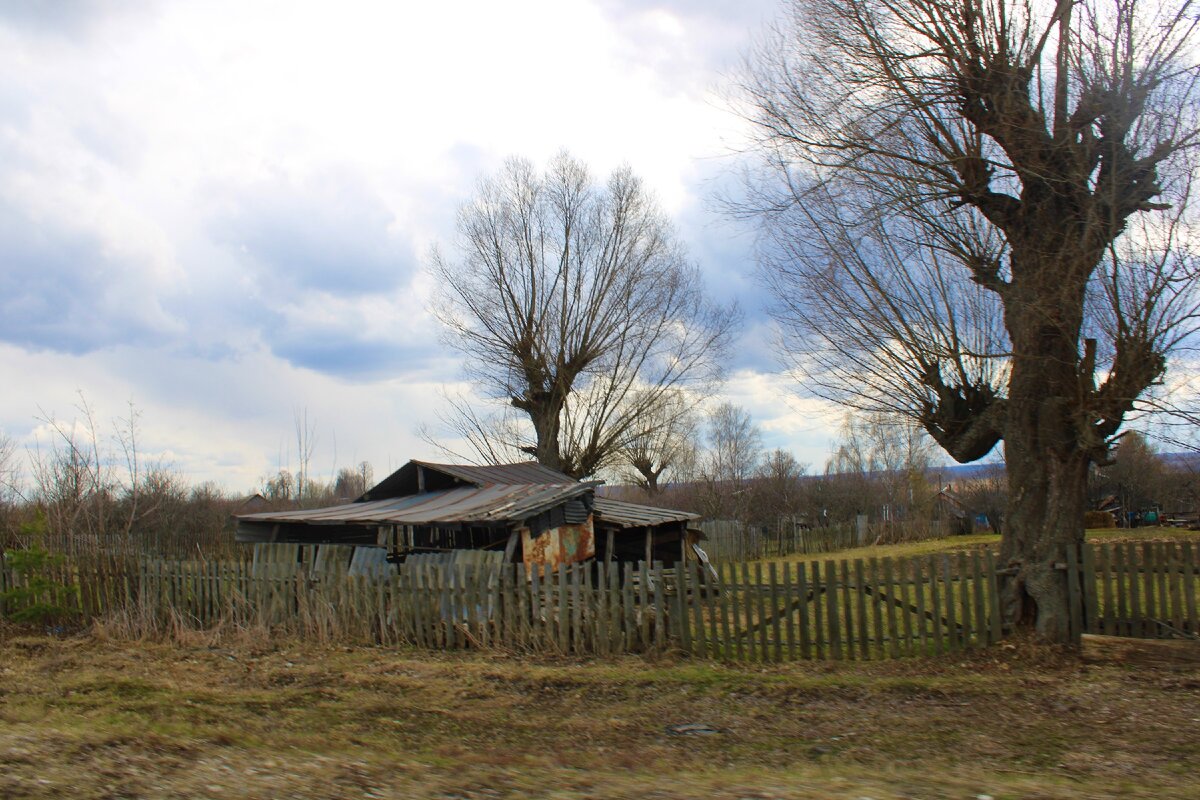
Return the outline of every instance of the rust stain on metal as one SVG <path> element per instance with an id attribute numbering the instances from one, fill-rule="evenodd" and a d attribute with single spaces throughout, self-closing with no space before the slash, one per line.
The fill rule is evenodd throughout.
<path id="1" fill-rule="evenodd" d="M 582 524 L 569 524 L 547 530 L 533 538 L 527 530 L 522 530 L 522 559 L 527 566 L 538 566 L 547 565 L 555 569 L 561 564 L 579 563 L 595 556 L 595 537 L 592 517 L 591 516 Z"/>

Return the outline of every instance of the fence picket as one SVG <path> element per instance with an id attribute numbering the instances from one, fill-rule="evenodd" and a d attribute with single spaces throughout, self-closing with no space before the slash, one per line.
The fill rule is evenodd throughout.
<path id="1" fill-rule="evenodd" d="M 1192 547 L 1190 542 L 1182 542 L 1181 547 L 1181 578 L 1183 582 L 1185 609 L 1185 630 L 1192 635 L 1197 635 L 1200 631 L 1197 618 L 1198 614 L 1196 592 L 1196 563 L 1193 559 Z"/>

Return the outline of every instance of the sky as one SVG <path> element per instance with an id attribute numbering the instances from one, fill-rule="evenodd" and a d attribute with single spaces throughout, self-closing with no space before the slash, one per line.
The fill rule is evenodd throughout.
<path id="1" fill-rule="evenodd" d="M 771 0 L 472 2 L 429 4 L 359 2 L 0 0 L 0 431 L 31 452 L 46 450 L 89 409 L 106 448 L 135 409 L 140 453 L 191 483 L 213 481 L 232 492 L 250 491 L 280 468 L 297 468 L 296 420 L 306 418 L 313 446 L 311 474 L 326 478 L 365 459 L 379 476 L 413 458 L 444 458 L 418 434 L 423 424 L 436 429 L 440 392 L 472 389 L 426 308 L 433 284 L 425 268 L 432 246 L 453 247 L 455 214 L 483 177 L 516 154 L 542 164 L 563 148 L 601 175 L 626 162 L 647 183 L 672 219 L 714 298 L 738 300 L 746 318 L 721 396 L 750 410 L 769 447 L 783 447 L 819 469 L 835 436 L 836 412 L 798 396 L 775 356 L 764 291 L 754 277 L 754 231 L 724 214 L 714 197 L 735 184 L 745 129 L 728 100 L 743 55 L 778 10 Z"/>

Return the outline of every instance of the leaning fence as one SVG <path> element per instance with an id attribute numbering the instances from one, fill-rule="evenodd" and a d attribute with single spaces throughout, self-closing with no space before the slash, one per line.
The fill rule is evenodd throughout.
<path id="1" fill-rule="evenodd" d="M 112 559 L 54 563 L 32 576 L 0 561 L 0 617 L 14 618 L 34 607 L 41 609 L 48 624 L 81 623 L 123 614 L 151 625 L 204 629 L 230 625 L 327 641 L 352 641 L 442 649 L 480 648 L 585 655 L 679 651 L 699 657 L 736 661 L 782 661 L 798 659 L 878 659 L 959 651 L 996 642 L 1003 636 L 999 593 L 1003 572 L 988 549 L 913 558 L 870 558 L 682 566 L 595 562 L 552 569 L 490 563 L 416 561 L 385 572 L 322 564 L 321 560 L 202 561 Z M 1072 610 L 1072 632 L 1141 636 L 1197 636 L 1200 553 L 1186 543 L 1148 543 L 1140 545 L 1086 545 L 1070 552 L 1064 564 Z"/>

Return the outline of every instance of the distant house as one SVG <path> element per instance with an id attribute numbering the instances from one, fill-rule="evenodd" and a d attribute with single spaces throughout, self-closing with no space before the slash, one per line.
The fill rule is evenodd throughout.
<path id="1" fill-rule="evenodd" d="M 439 464 L 413 460 L 409 462 L 351 503 L 316 509 L 239 514 L 236 534 L 238 542 L 353 545 L 382 549 L 393 564 L 421 554 L 483 551 L 492 554 L 489 560 L 555 567 L 597 559 L 605 561 L 662 561 L 671 565 L 686 555 L 702 534 L 688 526 L 699 517 L 690 513 L 635 504 L 597 496 L 598 482 L 582 482 L 533 462 L 483 466 Z"/>

